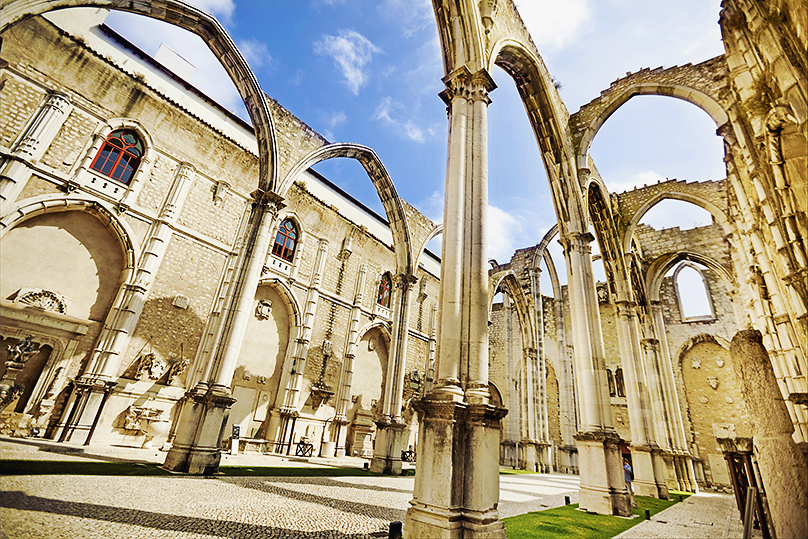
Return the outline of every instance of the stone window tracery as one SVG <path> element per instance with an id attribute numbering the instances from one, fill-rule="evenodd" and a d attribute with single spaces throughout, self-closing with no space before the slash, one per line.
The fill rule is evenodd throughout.
<path id="1" fill-rule="evenodd" d="M 112 179 L 127 185 L 138 168 L 140 164 L 144 151 L 143 143 L 134 131 L 126 129 L 121 129 L 111 132 L 96 155 L 90 168 L 94 171 L 109 177 Z"/>
<path id="2" fill-rule="evenodd" d="M 299 236 L 297 228 L 291 219 L 285 219 L 278 228 L 274 244 L 272 250 L 272 254 L 290 263 L 293 262 Z"/>
<path id="3" fill-rule="evenodd" d="M 389 273 L 384 273 L 381 278 L 377 296 L 377 303 L 389 309 L 391 300 L 392 288 L 392 280 Z"/>

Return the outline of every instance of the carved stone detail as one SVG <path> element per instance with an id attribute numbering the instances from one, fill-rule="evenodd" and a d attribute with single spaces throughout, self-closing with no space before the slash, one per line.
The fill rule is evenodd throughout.
<path id="1" fill-rule="evenodd" d="M 70 303 L 70 299 L 56 292 L 38 288 L 22 288 L 14 301 L 26 305 L 47 311 L 50 311 L 65 314 Z"/>

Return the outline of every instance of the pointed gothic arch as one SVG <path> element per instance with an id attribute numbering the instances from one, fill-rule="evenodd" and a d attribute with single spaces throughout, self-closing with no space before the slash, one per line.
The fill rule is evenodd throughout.
<path id="1" fill-rule="evenodd" d="M 249 65 L 228 34 L 215 17 L 180 0 L 161 0 L 157 2 L 146 0 L 135 2 L 120 0 L 5 0 L 2 5 L 3 17 L 0 26 L 0 32 L 22 20 L 54 10 L 76 7 L 93 7 L 123 11 L 163 21 L 198 35 L 208 47 L 230 77 L 242 98 L 253 125 L 259 152 L 259 191 L 273 191 L 277 188 L 278 162 L 276 136 L 273 120 L 266 97 Z"/>
<path id="2" fill-rule="evenodd" d="M 363 166 L 376 189 L 385 211 L 393 238 L 393 247 L 396 258 L 396 274 L 412 274 L 415 267 L 413 263 L 414 257 L 409 228 L 404 206 L 386 169 L 377 155 L 371 148 L 353 143 L 333 143 L 321 147 L 311 152 L 296 163 L 279 184 L 277 191 L 282 197 L 297 179 L 309 168 L 322 161 L 339 157 L 356 159 Z"/>

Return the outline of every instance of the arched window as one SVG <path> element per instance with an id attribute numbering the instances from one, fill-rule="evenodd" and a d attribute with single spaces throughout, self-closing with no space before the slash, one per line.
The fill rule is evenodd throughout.
<path id="1" fill-rule="evenodd" d="M 609 369 L 607 369 L 607 375 L 608 385 L 610 397 L 614 397 L 617 396 L 616 392 L 615 381 L 613 372 Z"/>
<path id="2" fill-rule="evenodd" d="M 702 267 L 685 260 L 676 268 L 673 275 L 682 318 L 684 322 L 710 320 L 714 318 L 709 288 Z"/>
<path id="3" fill-rule="evenodd" d="M 272 254 L 288 262 L 293 262 L 295 252 L 298 239 L 298 231 L 295 225 L 291 219 L 285 219 L 279 227 L 277 232 L 275 242 L 272 249 Z"/>
<path id="4" fill-rule="evenodd" d="M 617 368 L 615 374 L 616 396 L 621 397 L 626 397 L 623 373 L 622 368 Z"/>
<path id="5" fill-rule="evenodd" d="M 112 132 L 107 138 L 92 163 L 91 169 L 124 184 L 128 184 L 140 164 L 144 151 L 143 143 L 133 130 L 120 129 Z"/>
<path id="6" fill-rule="evenodd" d="M 377 303 L 385 307 L 390 308 L 391 297 L 392 287 L 392 281 L 389 272 L 382 275 L 380 282 L 377 299 Z"/>

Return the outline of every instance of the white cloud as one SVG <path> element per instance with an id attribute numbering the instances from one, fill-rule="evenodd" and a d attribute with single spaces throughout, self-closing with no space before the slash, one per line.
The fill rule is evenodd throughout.
<path id="1" fill-rule="evenodd" d="M 185 0 L 190 4 L 216 17 L 222 22 L 229 23 L 232 21 L 232 16 L 236 8 L 234 0 Z"/>
<path id="2" fill-rule="evenodd" d="M 488 237 L 488 257 L 496 260 L 500 264 L 509 262 L 517 246 L 516 243 L 517 235 L 521 233 L 522 227 L 518 220 L 512 215 L 501 209 L 495 206 L 489 205 L 488 208 L 487 231 Z"/>
<path id="3" fill-rule="evenodd" d="M 368 77 L 364 67 L 372 61 L 372 54 L 383 52 L 360 33 L 352 30 L 340 30 L 338 35 L 324 35 L 322 40 L 314 43 L 314 53 L 331 56 L 341 71 L 349 88 L 354 95 L 358 95 L 360 88 L 367 83 Z"/>
<path id="4" fill-rule="evenodd" d="M 396 111 L 404 108 L 403 105 L 386 95 L 382 100 L 374 112 L 372 119 L 392 127 L 398 135 L 407 140 L 422 143 L 436 134 L 437 130 L 437 126 L 433 126 L 426 128 L 419 126 L 410 119 L 404 120 L 396 116 Z"/>
<path id="5" fill-rule="evenodd" d="M 270 66 L 275 62 L 269 51 L 268 46 L 264 43 L 255 38 L 250 38 L 245 40 L 241 40 L 237 42 L 237 46 L 253 70 L 266 66 Z"/>
<path id="6" fill-rule="evenodd" d="M 377 7 L 378 11 L 386 20 L 395 22 L 402 30 L 403 35 L 408 38 L 430 25 L 435 25 L 434 13 L 431 0 L 385 0 Z"/>
<path id="7" fill-rule="evenodd" d="M 345 112 L 339 111 L 341 112 L 334 112 L 329 116 L 325 117 L 324 122 L 328 127 L 324 131 L 323 135 L 327 140 L 332 141 L 336 140 L 333 130 L 338 126 L 348 120 Z"/>
<path id="8" fill-rule="evenodd" d="M 517 8 L 534 42 L 539 49 L 558 50 L 575 40 L 592 17 L 592 9 L 590 5 L 590 0 L 522 0 L 516 2 Z"/>
<path id="9" fill-rule="evenodd" d="M 435 190 L 426 198 L 422 200 L 415 205 L 424 215 L 436 223 L 440 223 L 443 221 L 444 197 L 441 193 Z"/>

